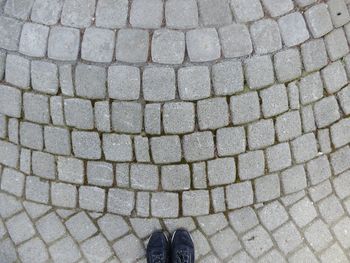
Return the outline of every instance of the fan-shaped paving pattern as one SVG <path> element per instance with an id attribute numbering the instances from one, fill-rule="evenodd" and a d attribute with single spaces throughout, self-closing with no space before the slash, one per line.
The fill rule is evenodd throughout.
<path id="1" fill-rule="evenodd" d="M 350 20 L 348 1 L 273 0 L 98 0 L 8 0 L 1 5 L 0 28 L 0 168 L 1 178 L 0 215 L 2 219 L 0 253 L 7 263 L 18 259 L 24 262 L 58 261 L 123 262 L 144 261 L 144 246 L 148 236 L 154 229 L 163 228 L 171 232 L 175 227 L 184 226 L 192 232 L 197 246 L 197 256 L 204 262 L 240 262 L 264 260 L 297 262 L 301 260 L 331 262 L 336 258 L 341 262 L 348 261 L 347 230 L 350 226 L 348 210 L 350 155 L 350 89 L 348 85 L 350 70 Z"/>

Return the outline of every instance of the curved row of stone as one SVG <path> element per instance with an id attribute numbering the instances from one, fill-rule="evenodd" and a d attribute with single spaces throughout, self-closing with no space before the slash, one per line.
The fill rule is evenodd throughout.
<path id="1" fill-rule="evenodd" d="M 196 260 L 201 263 L 208 262 L 271 262 L 300 262 L 305 259 L 309 262 L 331 262 L 335 257 L 342 262 L 348 262 L 346 250 L 350 245 L 348 240 L 350 203 L 349 171 L 342 175 L 327 180 L 313 187 L 259 206 L 242 208 L 226 213 L 216 213 L 208 216 L 184 217 L 176 219 L 136 218 L 123 217 L 107 213 L 86 212 L 79 209 L 63 209 L 21 200 L 0 191 L 0 252 L 2 259 L 11 262 L 18 260 L 25 262 L 46 262 L 51 260 L 55 262 L 77 262 L 77 260 L 85 260 L 89 262 L 145 262 L 145 249 L 149 236 L 154 230 L 162 228 L 170 234 L 178 228 L 185 228 L 190 231 L 195 244 Z"/>
<path id="2" fill-rule="evenodd" d="M 208 174 L 205 170 L 205 163 L 197 163 L 192 166 L 192 188 L 189 168 L 188 164 L 162 166 L 160 177 L 157 166 L 137 163 L 133 164 L 123 163 L 114 165 L 103 162 L 94 162 L 90 161 L 85 164 L 80 160 L 70 157 L 57 157 L 57 177 L 55 158 L 44 153 L 30 150 L 23 148 L 20 155 L 20 165 L 19 169 L 14 161 L 18 162 L 19 154 L 17 146 L 0 140 L 2 151 L 0 162 L 5 165 L 11 165 L 18 170 L 4 166 L 2 170 L 1 183 L 0 189 L 16 196 L 37 202 L 55 206 L 72 208 L 77 207 L 91 211 L 102 212 L 106 211 L 122 215 L 146 217 L 150 216 L 164 218 L 184 216 L 195 216 L 235 209 L 258 203 L 266 202 L 301 190 L 322 183 L 333 175 L 349 176 L 345 171 L 350 168 L 350 149 L 347 145 L 327 155 L 318 156 L 316 141 L 312 142 L 313 132 L 298 138 L 301 151 L 305 164 L 283 167 L 281 172 L 277 172 L 267 175 L 250 173 L 252 177 L 247 181 L 236 182 L 231 184 L 226 179 L 231 176 L 230 163 L 234 165 L 234 159 L 226 158 L 213 160 L 208 162 Z M 346 121 L 348 126 L 342 126 L 349 128 L 349 120 L 343 120 L 335 125 L 341 125 Z M 330 142 L 320 140 L 321 147 L 325 147 Z M 258 164 L 254 160 L 250 166 Z M 223 162 L 227 166 L 220 167 Z M 283 150 L 279 154 L 283 156 Z"/>

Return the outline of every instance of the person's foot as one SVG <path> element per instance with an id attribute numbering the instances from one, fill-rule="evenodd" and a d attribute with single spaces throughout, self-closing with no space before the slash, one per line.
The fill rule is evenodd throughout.
<path id="1" fill-rule="evenodd" d="M 168 257 L 168 253 L 169 247 L 168 240 L 164 233 L 160 231 L 157 231 L 152 234 L 147 246 L 147 252 L 146 250 L 147 256 L 147 262 L 150 263 L 167 263 L 169 262 Z"/>
<path id="2" fill-rule="evenodd" d="M 183 229 L 180 229 L 175 231 L 172 237 L 171 244 L 171 258 L 172 262 L 181 263 L 194 263 L 194 257 L 195 259 L 194 250 L 194 245 L 191 237 L 188 231 L 187 231 Z"/>

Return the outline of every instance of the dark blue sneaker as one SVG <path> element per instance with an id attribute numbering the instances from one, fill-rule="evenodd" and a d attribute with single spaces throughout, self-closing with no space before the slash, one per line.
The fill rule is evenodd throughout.
<path id="1" fill-rule="evenodd" d="M 172 237 L 171 244 L 171 262 L 178 263 L 194 263 L 195 256 L 194 249 L 194 245 L 191 237 L 188 231 L 184 230 L 185 229 L 180 229 L 175 231 Z"/>
<path id="2" fill-rule="evenodd" d="M 168 263 L 169 261 L 169 247 L 168 240 L 164 233 L 160 231 L 157 231 L 152 234 L 147 246 L 147 262 L 150 263 Z"/>

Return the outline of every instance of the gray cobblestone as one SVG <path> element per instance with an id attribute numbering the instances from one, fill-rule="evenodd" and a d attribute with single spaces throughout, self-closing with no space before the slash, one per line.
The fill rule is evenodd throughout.
<path id="1" fill-rule="evenodd" d="M 178 217 L 179 211 L 179 202 L 178 195 L 179 194 L 175 193 L 157 192 L 159 193 L 152 193 L 151 204 L 151 206 L 152 216 L 157 217 L 165 218 L 169 218 Z"/>
<path id="2" fill-rule="evenodd" d="M 238 168 L 239 178 L 242 180 L 246 180 L 255 178 L 260 176 L 264 174 L 265 167 L 265 163 L 263 151 L 259 150 L 257 151 L 253 151 L 241 154 L 238 157 Z"/>
<path id="3" fill-rule="evenodd" d="M 211 242 L 214 248 L 214 249 L 221 259 L 224 259 L 230 256 L 231 256 L 238 251 L 241 247 L 241 245 L 237 237 L 234 232 L 229 228 L 225 228 L 227 229 L 221 231 L 216 234 L 211 238 Z"/>
<path id="4" fill-rule="evenodd" d="M 169 232 L 172 232 L 182 226 L 186 226 L 186 229 L 189 231 L 193 231 L 195 232 L 192 232 L 192 238 L 194 238 L 195 239 L 197 235 L 196 233 L 200 233 L 196 228 L 194 221 L 191 217 L 181 217 L 183 218 L 173 219 L 164 219 L 163 221 L 165 225 Z M 193 230 L 197 230 L 195 231 Z"/>
<path id="5" fill-rule="evenodd" d="M 168 64 L 181 64 L 183 61 L 185 53 L 185 37 L 184 33 L 177 31 L 165 29 L 161 29 L 153 32 L 151 51 L 152 56 L 152 60 L 157 63 Z"/>
<path id="6" fill-rule="evenodd" d="M 90 100 L 76 99 L 71 98 L 73 99 L 66 99 L 64 100 L 64 104 L 65 118 L 67 125 L 75 127 L 81 129 L 92 129 L 94 126 L 93 110 L 92 105 Z"/>
<path id="7" fill-rule="evenodd" d="M 204 66 L 194 66 L 190 67 L 181 68 L 178 72 L 178 85 L 180 98 L 184 100 L 196 100 L 205 98 L 210 96 L 210 77 L 208 68 Z"/>
<path id="8" fill-rule="evenodd" d="M 124 235 L 129 232 L 129 227 L 123 218 L 120 216 L 109 214 L 107 214 L 97 220 L 97 223 L 101 231 L 109 241 L 111 241 Z"/>
<path id="9" fill-rule="evenodd" d="M 147 137 L 137 136 L 134 138 L 135 155 L 137 162 L 150 162 L 149 145 L 149 141 Z"/>
<path id="10" fill-rule="evenodd" d="M 305 43 L 301 45 L 301 53 L 305 70 L 309 72 L 316 70 L 318 70 L 327 65 L 328 61 L 328 59 L 325 45 L 323 39 L 315 39 L 317 40 L 312 40 Z"/>
<path id="11" fill-rule="evenodd" d="M 314 112 L 317 125 L 320 129 L 331 124 L 335 122 L 339 119 L 340 119 L 339 107 L 336 99 L 333 95 L 329 97 L 325 98 L 315 103 L 314 108 Z"/>
<path id="12" fill-rule="evenodd" d="M 208 161 L 208 175 L 209 185 L 211 186 L 216 185 L 220 185 L 232 183 L 235 181 L 236 177 L 236 171 L 235 162 L 234 158 L 220 158 L 222 159 L 211 160 L 213 161 Z"/>
<path id="13" fill-rule="evenodd" d="M 164 132 L 172 134 L 180 134 L 184 133 L 193 132 L 195 123 L 195 109 L 193 103 L 185 102 L 177 102 L 173 103 L 168 103 L 164 104 L 163 111 L 163 118 Z"/>
<path id="14" fill-rule="evenodd" d="M 319 261 L 317 260 L 316 256 L 313 253 L 308 247 L 305 247 L 299 250 L 290 257 L 289 259 L 291 263 L 295 263 L 299 262 L 304 259 L 311 263 L 315 263 Z M 315 0 L 311 0 L 312 3 Z M 302 0 L 301 0 L 299 1 L 304 1 Z"/>
<path id="15" fill-rule="evenodd" d="M 296 227 L 292 222 L 289 222 L 277 230 L 276 231 L 273 235 L 278 245 L 283 252 L 283 253 L 287 254 L 292 251 L 296 249 L 302 242 L 302 238 L 299 231 L 298 231 Z"/>
<path id="16" fill-rule="evenodd" d="M 53 205 L 55 205 L 65 207 L 73 208 L 76 206 L 77 202 L 77 190 L 75 186 L 68 184 L 61 183 L 57 183 L 53 182 L 51 185 L 51 201 Z"/>
<path id="17" fill-rule="evenodd" d="M 79 158 L 90 159 L 99 159 L 101 156 L 101 143 L 98 132 L 85 132 L 73 131 L 72 134 L 72 144 L 74 155 Z"/>
<path id="18" fill-rule="evenodd" d="M 186 191 L 182 193 L 182 207 L 183 215 L 186 216 L 195 216 L 204 215 L 208 214 L 209 210 L 209 192 L 205 190 L 196 190 L 192 191 Z"/>
<path id="19" fill-rule="evenodd" d="M 299 227 L 303 227 L 305 226 L 313 220 L 317 215 L 317 213 L 315 207 L 314 207 L 312 202 L 306 197 L 304 198 L 293 205 L 291 207 L 289 210 L 290 215 L 295 222 Z"/>
<path id="20" fill-rule="evenodd" d="M 348 158 L 350 158 L 350 150 L 349 146 L 346 146 L 342 148 L 330 154 L 330 160 L 333 168 L 333 170 L 336 175 L 350 168 L 350 165 L 348 161 Z"/>
<path id="21" fill-rule="evenodd" d="M 76 1 L 72 0 L 69 0 L 64 3 L 61 16 L 61 23 L 64 25 L 74 27 L 83 28 L 87 27 L 91 25 L 93 16 L 95 11 L 95 0 L 90 0 L 87 2 L 85 2 L 81 0 Z"/>
<path id="22" fill-rule="evenodd" d="M 350 114 L 350 87 L 349 85 L 347 86 L 337 93 L 340 104 L 343 111 L 346 115 Z"/>
<path id="23" fill-rule="evenodd" d="M 302 123 L 303 131 L 306 132 L 314 131 L 316 130 L 316 126 L 315 122 L 314 113 L 312 105 L 307 105 L 309 106 L 303 107 L 302 106 L 301 111 Z"/>
<path id="24" fill-rule="evenodd" d="M 165 3 L 165 13 L 166 25 L 171 28 L 180 29 L 188 29 L 196 27 L 198 24 L 198 10 L 196 1 L 192 0 L 188 1 L 184 0 L 170 0 Z"/>
<path id="25" fill-rule="evenodd" d="M 256 53 L 261 54 L 271 53 L 278 50 L 282 48 L 281 36 L 280 36 L 278 24 L 274 20 L 270 19 L 263 19 L 253 23 L 250 28 L 250 31 Z"/>
<path id="26" fill-rule="evenodd" d="M 64 113 L 62 96 L 54 96 L 50 97 L 50 110 L 52 123 L 55 125 L 64 125 Z"/>
<path id="27" fill-rule="evenodd" d="M 246 60 L 245 65 L 245 74 L 247 81 L 248 84 L 251 89 L 259 89 L 270 85 L 274 83 L 274 74 L 273 65 L 271 59 L 269 55 L 265 55 L 263 56 L 254 56 Z"/>
<path id="28" fill-rule="evenodd" d="M 213 98 L 209 99 L 198 101 L 197 106 L 197 110 L 199 127 L 201 130 L 210 129 L 215 129 L 223 127 L 228 125 L 229 121 L 229 115 L 228 111 L 229 111 L 227 103 L 226 98 Z"/>
<path id="29" fill-rule="evenodd" d="M 133 157 L 132 148 L 132 144 L 130 136 L 126 135 L 108 134 L 104 134 L 102 139 L 103 143 L 103 149 L 106 160 L 115 161 L 131 161 Z"/>
<path id="30" fill-rule="evenodd" d="M 145 132 L 149 134 L 155 134 L 159 135 L 161 132 L 161 105 L 159 104 L 146 104 L 145 109 L 144 118 Z"/>
<path id="31" fill-rule="evenodd" d="M 62 60 L 66 60 L 71 61 L 76 60 L 78 55 L 80 42 L 80 34 L 79 30 L 66 27 L 56 26 L 51 28 L 48 42 L 48 57 L 53 59 Z"/>
<path id="32" fill-rule="evenodd" d="M 65 224 L 68 229 L 68 230 L 77 241 L 80 242 L 88 238 L 94 234 L 95 232 L 96 234 L 97 229 L 85 212 L 81 212 L 66 220 Z M 85 226 L 83 227 L 78 227 L 80 226 Z"/>
<path id="33" fill-rule="evenodd" d="M 45 149 L 49 152 L 55 154 L 69 155 L 71 151 L 70 140 L 70 135 L 68 130 L 63 128 L 45 126 L 44 130 L 45 144 Z"/>
<path id="34" fill-rule="evenodd" d="M 55 179 L 56 169 L 55 159 L 53 155 L 46 153 L 37 151 L 33 151 L 32 154 L 32 163 L 31 161 L 32 170 L 33 174 L 34 174 L 40 177 L 48 179 Z"/>
<path id="35" fill-rule="evenodd" d="M 213 83 L 214 91 L 216 95 L 231 95 L 235 93 L 243 90 L 243 84 L 244 80 L 242 66 L 239 61 L 231 61 L 229 62 L 223 62 L 213 65 L 212 70 L 212 79 Z"/>
<path id="36" fill-rule="evenodd" d="M 134 27 L 146 28 L 155 29 L 160 27 L 162 22 L 163 16 L 163 2 L 159 0 L 153 0 L 149 1 L 145 0 L 137 0 L 132 3 L 131 7 L 130 16 L 130 24 Z"/>
<path id="37" fill-rule="evenodd" d="M 326 248 L 333 239 L 333 238 L 327 226 L 322 220 L 318 219 L 305 230 L 305 236 L 307 240 L 314 250 L 319 251 Z"/>
<path id="38" fill-rule="evenodd" d="M 272 241 L 269 235 L 263 227 L 259 225 L 260 226 L 258 226 L 247 233 L 242 237 L 244 246 L 248 252 L 249 253 L 255 258 L 256 258 L 264 253 L 270 249 L 273 245 Z"/>
<path id="39" fill-rule="evenodd" d="M 341 217 L 342 217 L 345 211 L 344 210 L 342 206 L 337 197 L 333 194 L 328 197 L 322 200 L 318 203 L 319 210 L 321 215 L 326 222 L 326 223 L 330 224 L 336 221 Z"/>
<path id="40" fill-rule="evenodd" d="M 305 188 L 306 188 L 307 184 L 306 175 L 304 168 L 302 165 L 298 165 L 290 168 L 282 172 L 280 177 L 281 181 L 281 184 L 284 194 L 289 194 L 297 192 Z"/>
<path id="41" fill-rule="evenodd" d="M 253 50 L 252 42 L 250 36 L 247 26 L 243 24 L 232 24 L 219 28 L 219 34 L 221 42 L 223 55 L 228 58 L 237 57 L 251 54 Z"/>
<path id="42" fill-rule="evenodd" d="M 99 101 L 95 103 L 94 108 L 94 112 L 95 124 L 98 131 L 102 131 L 109 132 L 111 131 L 110 109 L 109 102 L 107 101 Z"/>
<path id="43" fill-rule="evenodd" d="M 339 29 L 334 30 L 328 34 L 324 38 L 329 57 L 333 61 L 335 61 L 344 56 L 349 52 L 349 47 L 346 38 L 345 34 L 342 28 L 337 28 Z"/>
<path id="44" fill-rule="evenodd" d="M 197 217 L 197 219 L 199 226 L 207 236 L 210 236 L 222 230 L 228 226 L 228 223 L 224 214 L 220 213 L 211 215 L 205 216 L 203 216 Z"/>
<path id="45" fill-rule="evenodd" d="M 341 61 L 337 61 L 330 64 L 321 71 L 323 79 L 325 84 L 325 88 L 328 92 L 329 93 L 333 93 L 338 91 L 344 86 L 348 83 L 346 72 L 344 67 Z"/>
<path id="46" fill-rule="evenodd" d="M 130 191 L 121 189 L 109 189 L 108 194 L 107 206 L 107 210 L 110 212 L 119 214 L 124 215 L 130 215 L 133 209 L 134 209 L 135 197 L 134 193 Z"/>
<path id="47" fill-rule="evenodd" d="M 282 15 L 292 10 L 294 6 L 293 2 L 290 0 L 283 0 L 278 2 L 271 0 L 263 0 L 262 2 L 264 6 L 267 10 L 269 14 L 273 17 L 277 17 Z"/>
<path id="48" fill-rule="evenodd" d="M 245 131 L 243 127 L 231 127 L 227 128 L 224 128 L 217 130 L 216 135 L 216 142 L 218 154 L 220 156 L 227 156 L 239 154 L 244 152 L 246 148 L 246 144 Z"/>
<path id="49" fill-rule="evenodd" d="M 159 182 L 158 167 L 154 165 L 142 164 L 132 164 L 130 170 L 130 180 L 131 186 L 133 189 L 148 190 L 157 190 L 159 185 Z"/>
<path id="50" fill-rule="evenodd" d="M 217 187 L 219 188 L 215 188 L 210 191 L 211 193 L 211 201 L 213 208 L 215 212 L 216 213 L 220 212 L 224 212 L 226 209 L 225 196 L 224 187 Z"/>
<path id="51" fill-rule="evenodd" d="M 27 59 L 17 55 L 13 54 L 9 54 L 6 58 L 6 60 L 5 80 L 10 83 L 21 88 L 26 89 L 30 86 L 30 61 Z"/>
<path id="52" fill-rule="evenodd" d="M 22 262 L 29 262 L 27 263 L 34 261 L 39 262 L 43 262 L 49 259 L 47 258 L 49 257 L 44 244 L 40 239 L 36 238 L 35 238 L 18 247 L 18 251 L 19 255 L 22 260 Z"/>
<path id="53" fill-rule="evenodd" d="M 16 51 L 18 50 L 18 46 L 20 38 L 20 36 L 22 28 L 22 23 L 19 21 L 13 18 L 2 16 L 1 15 L 0 22 L 0 33 L 3 37 L 0 41 L 0 47 L 6 49 Z"/>
<path id="54" fill-rule="evenodd" d="M 231 7 L 236 20 L 242 23 L 253 21 L 262 18 L 264 15 L 262 7 L 259 0 L 250 0 L 246 1 L 242 0 L 232 0 L 231 3 Z"/>
<path id="55" fill-rule="evenodd" d="M 4 9 L 5 14 L 12 16 L 19 19 L 24 20 L 28 18 L 30 14 L 30 12 L 34 2 L 34 0 L 25 1 L 21 0 L 10 0 L 6 2 Z"/>
<path id="56" fill-rule="evenodd" d="M 25 177 L 24 174 L 13 169 L 7 168 L 5 168 L 2 173 L 1 188 L 3 190 L 19 197 L 21 197 L 23 193 L 25 181 Z"/>
<path id="57" fill-rule="evenodd" d="M 83 161 L 74 158 L 68 157 L 58 157 L 57 164 L 58 174 L 58 178 L 63 181 L 79 184 L 82 184 L 84 180 L 84 170 Z"/>
<path id="58" fill-rule="evenodd" d="M 26 179 L 25 195 L 28 200 L 37 201 L 35 202 L 45 203 L 47 204 L 49 200 L 49 183 L 46 181 L 41 181 L 38 177 L 32 176 L 27 176 Z"/>
<path id="59" fill-rule="evenodd" d="M 30 56 L 37 57 L 41 57 L 45 56 L 46 52 L 48 36 L 49 32 L 49 28 L 45 26 L 37 24 L 31 23 L 27 23 L 23 25 L 20 42 L 19 47 L 19 51 L 24 54 Z"/>
<path id="60" fill-rule="evenodd" d="M 180 138 L 177 136 L 161 136 L 163 137 L 159 137 L 151 138 L 150 145 L 151 143 L 151 149 L 153 161 L 156 163 L 169 163 L 180 162 L 182 157 L 181 148 Z"/>
<path id="61" fill-rule="evenodd" d="M 108 0 L 97 1 L 96 12 L 96 24 L 98 27 L 115 28 L 120 28 L 125 26 L 127 22 L 128 8 L 128 1 L 126 0 L 120 0 L 116 1 Z"/>
<path id="62" fill-rule="evenodd" d="M 123 261 L 135 262 L 137 259 L 141 258 L 144 254 L 144 249 L 142 244 L 140 240 L 135 237 L 134 234 L 129 234 L 116 242 L 113 246 L 113 248 L 117 256 Z"/>
<path id="63" fill-rule="evenodd" d="M 166 101 L 171 100 L 175 98 L 176 89 L 175 84 L 175 73 L 173 69 L 168 67 L 149 67 L 144 70 L 142 79 L 142 83 L 143 95 L 146 101 Z"/>
<path id="64" fill-rule="evenodd" d="M 264 226 L 270 231 L 274 230 L 275 229 L 285 223 L 288 219 L 288 214 L 287 212 L 281 203 L 277 201 L 274 201 L 262 207 L 262 209 L 258 211 L 258 214 L 261 221 Z"/>
<path id="65" fill-rule="evenodd" d="M 291 166 L 292 162 L 289 144 L 287 143 L 281 143 L 270 147 L 266 149 L 266 153 L 267 165 L 269 169 L 270 172 L 273 172 L 281 170 L 290 166 Z"/>
<path id="66" fill-rule="evenodd" d="M 132 102 L 112 102 L 112 125 L 114 130 L 118 132 L 133 133 L 139 133 L 142 129 L 142 106 L 140 103 Z"/>
<path id="67" fill-rule="evenodd" d="M 112 60 L 114 49 L 115 34 L 112 30 L 96 28 L 87 28 L 84 33 L 84 36 L 82 41 L 81 52 L 81 57 L 86 60 L 96 62 L 111 62 Z"/>
<path id="68" fill-rule="evenodd" d="M 293 139 L 301 135 L 301 122 L 300 115 L 298 111 L 291 111 L 277 117 L 275 125 L 276 127 L 276 131 L 278 138 L 279 141 L 284 141 Z"/>
<path id="69" fill-rule="evenodd" d="M 105 204 L 105 190 L 97 187 L 89 186 L 81 186 L 79 189 L 79 204 L 80 208 L 94 211 L 103 212 Z"/>
<path id="70" fill-rule="evenodd" d="M 75 71 L 75 83 L 76 93 L 78 96 L 85 97 L 91 99 L 100 99 L 105 97 L 106 93 L 106 85 L 105 87 L 106 79 L 106 70 L 102 67 L 84 64 L 77 64 Z"/>
<path id="71" fill-rule="evenodd" d="M 300 44 L 308 39 L 309 39 L 309 33 L 307 29 L 306 24 L 303 17 L 301 13 L 297 12 L 294 12 L 279 18 L 278 22 L 280 29 L 281 34 L 283 41 L 288 47 L 293 46 Z"/>
<path id="72" fill-rule="evenodd" d="M 17 144 L 19 143 L 19 134 L 20 130 L 19 123 L 18 119 L 14 118 L 10 118 L 9 120 L 8 127 L 8 133 L 9 141 L 14 143 Z M 40 135 L 38 136 L 37 137 L 37 144 L 30 142 L 30 138 L 29 133 L 33 131 L 32 129 L 29 129 L 27 134 L 26 132 L 26 134 L 22 136 L 25 139 L 23 140 L 24 144 L 34 145 L 31 147 L 37 147 L 39 141 L 41 141 L 41 139 Z M 29 123 L 27 124 L 31 124 L 33 123 Z M 40 130 L 39 133 L 40 134 Z"/>
<path id="73" fill-rule="evenodd" d="M 129 177 L 130 168 L 128 163 L 117 163 L 115 167 L 116 181 L 117 185 L 121 187 L 129 187 L 130 183 L 129 182 Z"/>
<path id="74" fill-rule="evenodd" d="M 21 122 L 20 125 L 20 141 L 21 145 L 25 146 L 32 149 L 38 150 L 42 150 L 43 148 L 43 134 L 42 127 L 39 125 L 27 122 Z"/>
<path id="75" fill-rule="evenodd" d="M 247 182 L 232 184 L 226 187 L 226 196 L 227 208 L 230 209 L 240 208 L 246 206 L 253 204 L 253 200 L 254 196 L 251 182 L 247 180 Z"/>
<path id="76" fill-rule="evenodd" d="M 59 73 L 60 89 L 63 95 L 74 96 L 74 90 L 72 72 L 72 65 L 68 64 L 64 65 L 59 66 Z"/>
<path id="77" fill-rule="evenodd" d="M 335 147 L 338 148 L 345 145 L 350 142 L 350 138 L 348 132 L 347 132 L 349 128 L 350 123 L 350 119 L 346 118 L 348 119 L 343 119 L 341 120 L 337 123 L 331 126 L 331 135 L 332 141 Z"/>
<path id="78" fill-rule="evenodd" d="M 301 136 L 295 139 L 291 142 L 291 145 L 292 153 L 296 162 L 299 163 L 307 161 L 311 159 L 316 156 L 318 152 L 317 147 L 317 143 L 315 137 L 313 133 L 309 133 Z"/>
<path id="79" fill-rule="evenodd" d="M 338 262 L 346 261 L 348 260 L 346 256 L 338 244 L 335 243 L 320 255 L 320 258 L 322 262 L 326 262 L 328 261 L 336 258 Z"/>
<path id="80" fill-rule="evenodd" d="M 319 129 L 317 134 L 318 140 L 320 147 L 321 152 L 326 153 L 330 153 L 331 151 L 331 143 L 330 139 L 329 130 L 327 129 Z"/>
<path id="81" fill-rule="evenodd" d="M 111 186 L 113 183 L 113 168 L 112 164 L 106 162 L 96 161 L 90 161 L 88 162 L 87 163 L 87 172 L 86 170 L 87 175 L 87 179 L 90 185 L 91 184 L 101 186 Z"/>
<path id="82" fill-rule="evenodd" d="M 199 162 L 201 163 L 196 163 L 192 164 L 192 180 L 194 188 L 199 189 L 203 189 L 207 187 L 207 180 L 206 163 L 204 162 Z"/>
<path id="83" fill-rule="evenodd" d="M 111 66 L 108 70 L 108 89 L 109 97 L 116 99 L 125 100 L 135 100 L 139 98 L 140 92 L 140 72 L 138 68 L 129 66 Z"/>
<path id="84" fill-rule="evenodd" d="M 25 93 L 23 96 L 23 100 L 24 114 L 26 119 L 34 122 L 43 123 L 48 123 L 50 115 L 49 114 L 49 110 L 48 97 L 46 96 L 30 93 Z"/>
<path id="85" fill-rule="evenodd" d="M 248 125 L 248 130 L 247 128 L 248 136 L 248 141 L 249 149 L 252 150 L 261 149 L 271 145 L 274 144 L 275 140 L 275 133 L 273 121 L 270 119 L 266 120 L 260 120 L 257 122 Z"/>
<path id="86" fill-rule="evenodd" d="M 21 212 L 10 219 L 5 223 L 12 241 L 16 244 L 20 243 L 29 239 L 35 235 L 35 231 L 33 226 L 29 218 L 26 214 L 25 212 Z"/>
<path id="87" fill-rule="evenodd" d="M 214 156 L 214 146 L 213 135 L 211 132 L 207 131 L 208 132 L 197 132 L 189 135 L 185 135 L 183 138 L 183 146 L 184 156 L 187 162 L 199 161 L 213 158 Z"/>
<path id="88" fill-rule="evenodd" d="M 188 55 L 190 60 L 194 62 L 200 62 L 211 61 L 219 58 L 221 53 L 219 39 L 218 34 L 215 28 L 206 28 L 202 29 L 197 29 L 186 32 L 186 43 Z"/>
<path id="89" fill-rule="evenodd" d="M 251 92 L 244 94 L 230 97 L 230 106 L 233 124 L 241 124 L 249 122 L 256 120 L 260 118 L 260 106 L 258 94 L 257 92 Z"/>
<path id="90" fill-rule="evenodd" d="M 344 0 L 332 0 L 327 2 L 328 7 L 332 20 L 333 23 L 335 27 L 340 27 L 344 25 L 350 21 L 350 16 L 347 8 L 346 3 Z"/>
<path id="91" fill-rule="evenodd" d="M 20 158 L 20 171 L 21 171 L 28 174 L 31 172 L 31 151 L 28 149 L 21 149 Z"/>
<path id="92" fill-rule="evenodd" d="M 222 0 L 209 1 L 207 0 L 201 0 L 198 2 L 199 8 L 199 14 L 201 21 L 204 26 L 218 26 L 228 24 L 232 22 L 232 16 L 228 1 Z"/>
<path id="93" fill-rule="evenodd" d="M 64 226 L 58 217 L 54 212 L 51 213 L 41 218 L 36 222 L 36 227 L 39 233 L 46 243 L 47 242 L 51 242 L 56 240 L 64 235 L 66 231 Z"/>
<path id="94" fill-rule="evenodd" d="M 186 190 L 190 189 L 191 181 L 191 176 L 189 167 L 186 163 L 182 165 L 170 165 L 162 166 L 161 169 L 161 180 L 162 188 L 169 191 Z"/>
<path id="95" fill-rule="evenodd" d="M 274 55 L 274 60 L 276 72 L 277 79 L 281 82 L 285 82 L 290 81 L 297 78 L 301 76 L 302 70 L 302 66 L 299 51 L 296 49 L 287 49 L 289 50 L 282 51 Z"/>
<path id="96" fill-rule="evenodd" d="M 61 9 L 62 11 L 63 2 L 60 0 L 49 1 L 45 0 L 36 0 L 32 8 L 31 16 L 31 20 L 35 22 L 44 24 L 49 25 L 53 25 L 57 23 L 60 17 Z"/>
<path id="97" fill-rule="evenodd" d="M 254 180 L 255 191 L 255 195 L 257 202 L 264 202 L 269 201 L 276 198 L 280 196 L 280 185 L 279 178 L 277 174 L 272 174 L 270 175 L 266 175 L 262 177 L 258 178 Z"/>
<path id="98" fill-rule="evenodd" d="M 56 65 L 52 63 L 41 61 L 32 61 L 31 66 L 31 81 L 33 89 L 40 92 L 51 94 L 56 94 L 58 90 L 58 70 L 57 65 Z"/>
<path id="99" fill-rule="evenodd" d="M 61 261 L 70 262 L 68 261 L 73 262 L 78 260 L 81 256 L 81 254 L 78 247 L 71 237 L 65 237 L 52 245 L 49 247 L 49 251 L 53 260 L 58 261 L 63 260 Z"/>
<path id="100" fill-rule="evenodd" d="M 112 255 L 112 251 L 110 247 L 105 239 L 102 235 L 97 235 L 84 242 L 81 246 L 81 248 L 84 254 L 89 261 L 94 262 L 92 261 L 99 262 L 107 259 Z"/>
<path id="101" fill-rule="evenodd" d="M 280 85 L 275 85 L 269 88 L 265 89 L 260 92 L 260 95 L 262 99 L 262 111 L 264 115 L 264 117 L 271 117 L 279 114 L 284 112 L 288 110 L 288 100 L 286 87 L 282 84 L 278 84 Z"/>
<path id="102" fill-rule="evenodd" d="M 13 117 L 20 117 L 21 115 L 21 105 L 22 101 L 21 92 L 18 90 L 14 88 L 8 86 L 2 85 L 0 85 L 0 112 L 5 115 Z"/>
<path id="103" fill-rule="evenodd" d="M 315 5 L 310 8 L 306 11 L 304 15 L 309 27 L 312 34 L 314 38 L 318 38 L 323 36 L 325 35 L 333 29 L 333 27 L 330 15 L 328 11 L 327 5 L 323 3 L 320 4 L 316 5 Z"/>
<path id="104" fill-rule="evenodd" d="M 116 59 L 122 61 L 132 63 L 137 63 L 146 62 L 148 56 L 149 42 L 149 34 L 147 31 L 139 29 L 120 29 L 118 33 L 116 45 Z"/>

